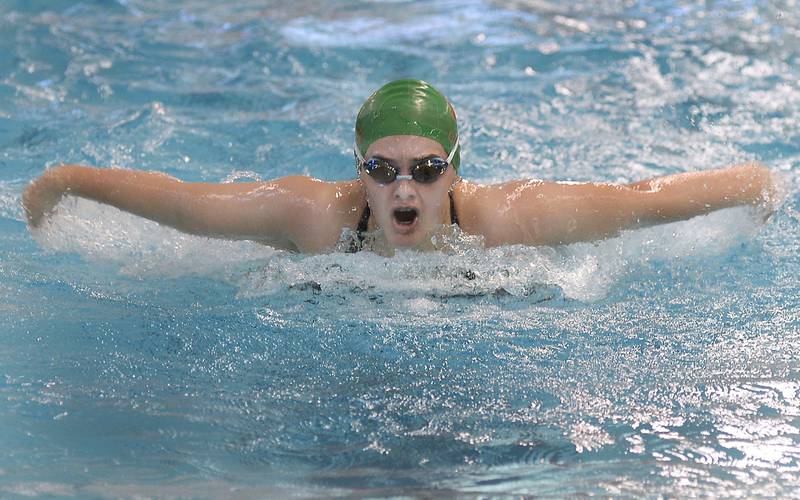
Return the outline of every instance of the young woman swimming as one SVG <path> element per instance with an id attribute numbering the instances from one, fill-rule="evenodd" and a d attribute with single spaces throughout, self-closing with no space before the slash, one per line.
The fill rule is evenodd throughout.
<path id="1" fill-rule="evenodd" d="M 511 244 L 550 245 L 609 237 L 622 229 L 680 220 L 727 207 L 748 204 L 770 208 L 776 189 L 769 169 L 753 162 L 722 169 L 672 175 L 626 185 L 518 180 L 485 186 L 459 178 L 460 149 L 455 110 L 445 96 L 423 80 L 399 80 L 387 83 L 366 100 L 356 120 L 354 149 L 358 179 L 329 183 L 304 176 L 292 176 L 265 182 L 215 184 L 211 183 L 186 183 L 161 173 L 67 165 L 51 168 L 29 185 L 22 198 L 30 226 L 38 226 L 66 193 L 102 202 L 189 233 L 222 238 L 255 240 L 282 249 L 313 253 L 333 250 L 347 232 L 358 235 L 349 249 L 358 250 L 366 232 L 375 232 L 378 245 L 390 249 L 404 248 L 431 249 L 436 236 L 456 223 L 465 234 L 482 236 L 486 247 Z"/>

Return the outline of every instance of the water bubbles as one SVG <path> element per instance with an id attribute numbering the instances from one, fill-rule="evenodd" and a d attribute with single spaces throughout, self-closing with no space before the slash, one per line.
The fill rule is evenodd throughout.
<path id="1" fill-rule="evenodd" d="M 560 15 L 556 15 L 553 19 L 556 23 L 565 27 L 584 33 L 589 33 L 591 29 L 588 23 L 581 20 Z"/>
<path id="2" fill-rule="evenodd" d="M 242 170 L 239 170 L 232 172 L 221 181 L 223 183 L 233 183 L 242 181 L 246 180 L 258 182 L 261 182 L 262 180 L 261 176 L 257 173 L 252 171 Z"/>
<path id="3" fill-rule="evenodd" d="M 597 450 L 606 445 L 613 444 L 615 442 L 609 434 L 600 427 L 586 422 L 581 421 L 574 424 L 567 433 L 570 440 L 574 445 L 577 452 L 582 453 L 585 451 L 592 451 Z"/>
<path id="4" fill-rule="evenodd" d="M 184 234 L 172 229 L 118 210 L 114 208 L 83 199 L 68 197 L 62 201 L 54 215 L 32 234 L 44 247 L 61 252 L 76 252 L 90 260 L 117 263 L 123 273 L 138 276 L 180 276 L 193 275 L 218 276 L 227 270 L 239 268 L 252 259 L 262 259 L 274 254 L 275 250 L 257 243 L 216 240 Z"/>

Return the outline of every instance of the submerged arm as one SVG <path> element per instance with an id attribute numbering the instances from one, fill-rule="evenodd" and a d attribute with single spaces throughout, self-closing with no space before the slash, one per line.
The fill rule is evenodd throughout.
<path id="1" fill-rule="evenodd" d="M 78 196 L 104 203 L 192 234 L 233 239 L 253 239 L 281 248 L 294 249 L 305 246 L 303 239 L 305 225 L 313 224 L 319 217 L 320 205 L 315 195 L 321 191 L 313 186 L 324 183 L 305 177 L 289 177 L 270 182 L 218 184 L 183 182 L 165 174 L 114 168 L 95 168 L 72 165 L 65 165 L 51 169 L 30 184 L 23 195 L 23 203 L 30 225 L 37 226 L 65 194 Z"/>
<path id="2" fill-rule="evenodd" d="M 540 245 L 559 244 L 598 239 L 616 234 L 621 229 L 682 220 L 723 208 L 741 205 L 762 205 L 771 210 L 770 203 L 776 191 L 770 171 L 757 163 L 750 163 L 722 169 L 672 175 L 626 185 L 586 183 L 548 183 L 536 181 L 517 182 L 500 185 L 493 195 L 500 209 L 500 220 L 489 233 L 487 243 L 496 245 L 514 243 Z"/>

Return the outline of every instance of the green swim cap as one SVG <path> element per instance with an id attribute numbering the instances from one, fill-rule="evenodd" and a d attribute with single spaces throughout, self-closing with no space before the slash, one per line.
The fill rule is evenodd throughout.
<path id="1" fill-rule="evenodd" d="M 387 83 L 370 96 L 361 107 L 357 117 L 355 129 L 355 142 L 358 152 L 363 156 L 372 143 L 381 138 L 394 135 L 410 135 L 430 138 L 440 143 L 447 154 L 452 157 L 450 163 L 456 170 L 460 163 L 460 146 L 458 140 L 457 120 L 455 110 L 444 95 L 427 82 L 411 79 L 403 79 Z"/>

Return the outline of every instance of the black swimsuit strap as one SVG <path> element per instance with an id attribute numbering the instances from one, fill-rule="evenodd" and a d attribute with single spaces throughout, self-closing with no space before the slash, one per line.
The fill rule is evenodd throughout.
<path id="1" fill-rule="evenodd" d="M 450 206 L 451 224 L 458 225 L 459 225 L 458 217 L 455 208 L 454 200 L 452 191 L 449 191 Z"/>
<path id="2" fill-rule="evenodd" d="M 371 213 L 369 205 L 366 205 L 359 220 L 357 228 L 357 236 L 360 247 L 365 239 L 365 235 L 368 230 L 368 224 Z M 451 224 L 459 225 L 458 217 L 455 209 L 455 205 L 452 190 L 449 193 L 450 206 Z"/>
<path id="3" fill-rule="evenodd" d="M 369 205 L 366 205 L 361 215 L 357 228 L 357 235 L 360 247 L 363 243 L 366 233 L 368 229 L 368 224 L 371 213 Z"/>

